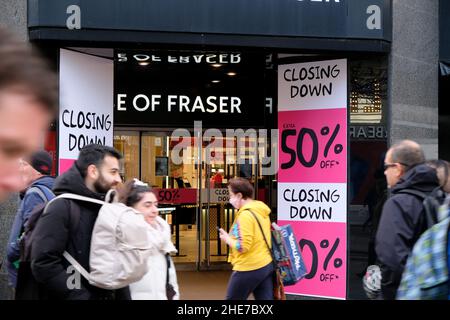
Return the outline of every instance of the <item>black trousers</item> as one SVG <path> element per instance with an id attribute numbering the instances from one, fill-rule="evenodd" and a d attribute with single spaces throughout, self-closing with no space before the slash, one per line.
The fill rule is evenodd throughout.
<path id="1" fill-rule="evenodd" d="M 250 271 L 233 271 L 228 284 L 226 300 L 247 300 L 248 296 L 253 293 L 255 300 L 273 300 L 273 265 L 271 261 L 269 264 L 259 269 Z"/>

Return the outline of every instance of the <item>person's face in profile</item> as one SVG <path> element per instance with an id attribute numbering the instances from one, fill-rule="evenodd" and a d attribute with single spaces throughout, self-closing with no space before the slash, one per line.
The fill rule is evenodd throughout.
<path id="1" fill-rule="evenodd" d="M 393 151 L 389 150 L 386 155 L 384 163 L 384 167 L 385 169 L 384 173 L 386 177 L 388 188 L 391 188 L 397 184 L 397 183 L 403 175 L 405 171 L 404 172 L 404 167 L 401 163 L 395 162 L 393 162 L 392 157 L 392 152 Z"/>
<path id="2" fill-rule="evenodd" d="M 36 101 L 32 97 L 17 91 L 5 91 L 0 91 L 0 201 L 5 199 L 10 193 L 20 191 L 23 187 L 23 181 L 21 171 L 20 158 L 26 158 L 43 146 L 44 138 L 50 122 L 50 113 L 46 111 L 45 107 Z"/>
<path id="3" fill-rule="evenodd" d="M 450 174 L 447 176 L 446 177 L 445 171 L 446 170 L 442 167 L 436 169 L 439 182 L 443 189 L 445 193 L 450 193 Z M 450 172 L 450 168 L 448 168 L 449 173 Z"/>
<path id="4" fill-rule="evenodd" d="M 118 159 L 112 156 L 106 155 L 100 167 L 96 171 L 94 186 L 97 192 L 102 193 L 106 193 L 109 189 L 117 187 L 122 181 L 120 174 L 120 163 Z"/>
<path id="5" fill-rule="evenodd" d="M 32 183 L 36 176 L 37 171 L 25 160 L 21 158 L 20 163 L 20 168 L 23 186 L 21 190 L 25 189 Z"/>

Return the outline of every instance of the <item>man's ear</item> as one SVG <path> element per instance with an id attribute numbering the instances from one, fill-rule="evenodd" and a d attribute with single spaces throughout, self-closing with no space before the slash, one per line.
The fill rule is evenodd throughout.
<path id="1" fill-rule="evenodd" d="M 95 180 L 97 180 L 98 176 L 98 171 L 97 167 L 93 164 L 92 164 L 88 166 L 87 171 L 87 176 L 92 179 Z"/>
<path id="2" fill-rule="evenodd" d="M 401 165 L 398 165 L 397 168 L 397 177 L 400 178 L 404 175 L 406 171 L 405 172 L 405 168 Z"/>

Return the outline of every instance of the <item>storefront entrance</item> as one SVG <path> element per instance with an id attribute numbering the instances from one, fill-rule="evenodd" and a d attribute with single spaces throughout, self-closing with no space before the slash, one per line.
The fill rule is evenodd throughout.
<path id="1" fill-rule="evenodd" d="M 217 226 L 229 231 L 236 212 L 229 202 L 227 183 L 232 177 L 245 177 L 253 183 L 255 190 L 255 198 L 268 203 L 270 194 L 270 177 L 261 175 L 262 151 L 256 148 L 256 138 L 248 137 L 241 139 L 234 137 L 217 137 L 211 142 L 196 143 L 197 139 L 193 138 L 182 140 L 172 136 L 172 131 L 118 131 L 114 132 L 114 147 L 120 151 L 124 157 L 122 177 L 125 181 L 136 177 L 153 187 L 160 204 L 160 214 L 172 227 L 172 239 L 178 251 L 173 260 L 179 265 L 183 265 L 190 269 L 216 269 L 230 268 L 227 263 L 228 247 L 219 240 Z"/>
<path id="2" fill-rule="evenodd" d="M 386 148 L 387 64 L 384 56 L 364 57 L 354 56 L 347 60 L 349 76 L 348 100 L 342 100 L 340 107 L 348 104 L 349 120 L 346 130 L 341 122 L 338 127 L 333 117 L 316 115 L 303 118 L 285 116 L 286 125 L 279 125 L 277 81 L 284 72 L 277 71 L 283 66 L 311 64 L 315 61 L 344 57 L 276 54 L 264 61 L 258 53 L 205 53 L 210 61 L 202 64 L 204 55 L 185 51 L 150 54 L 149 50 L 139 51 L 114 49 L 114 62 L 98 58 L 61 50 L 62 71 L 67 65 L 78 79 L 84 79 L 88 71 L 91 82 L 71 81 L 72 73 L 62 72 L 65 88 L 72 88 L 72 83 L 83 84 L 83 90 L 75 88 L 72 94 L 72 102 L 62 109 L 59 134 L 60 147 L 58 151 L 60 160 L 75 160 L 78 150 L 88 141 L 114 141 L 114 146 L 124 154 L 123 179 L 137 177 L 153 186 L 160 202 L 161 214 L 171 224 L 173 240 L 179 252 L 174 258 L 178 270 L 230 269 L 227 259 L 228 248 L 219 241 L 216 227 L 229 228 L 236 214 L 229 204 L 226 186 L 230 178 L 237 176 L 249 178 L 255 187 L 255 198 L 264 201 L 272 210 L 272 221 L 304 224 L 305 228 L 296 235 L 303 244 L 302 253 L 309 260 L 315 255 L 322 262 L 328 250 L 314 250 L 320 247 L 323 240 L 336 244 L 339 235 L 342 251 L 346 246 L 348 255 L 340 254 L 334 258 L 348 261 L 347 268 L 339 265 L 340 271 L 346 269 L 353 297 L 366 296 L 361 288 L 359 275 L 376 257 L 373 249 L 376 215 L 374 208 L 379 206 L 384 194 L 382 167 Z M 343 216 L 338 235 L 329 233 L 326 228 L 308 228 L 308 219 L 327 219 L 326 215 L 315 216 L 312 206 L 323 201 L 284 199 L 276 189 L 280 187 L 279 165 L 306 162 L 318 164 L 317 155 L 325 155 L 325 151 L 344 144 L 336 142 L 332 132 L 348 133 L 348 158 L 347 195 L 338 197 L 347 201 L 337 212 Z M 316 190 L 325 184 L 314 180 L 310 187 L 299 186 L 298 190 Z M 300 149 L 309 149 L 307 144 L 316 145 L 316 156 L 311 158 Z M 108 84 L 108 88 L 84 94 L 97 83 Z M 277 150 L 289 157 L 278 164 Z M 340 285 L 339 298 L 345 297 L 344 285 Z M 216 64 L 214 59 L 236 63 Z M 312 137 L 320 137 L 322 142 L 312 143 Z M 324 283 L 310 288 L 328 288 Z M 309 215 L 305 215 L 304 208 L 311 208 Z M 272 170 L 268 170 L 268 160 L 272 161 Z M 316 124 L 325 119 L 330 119 L 328 123 Z M 95 115 L 95 129 L 90 120 Z M 299 130 L 289 133 L 293 125 Z M 304 67 L 294 67 L 298 70 L 310 70 Z M 321 272 L 315 272 L 319 283 Z M 321 290 L 320 296 L 331 296 Z M 290 202 L 299 202 L 298 206 L 292 206 Z M 310 133 L 301 135 L 303 129 Z M 236 135 L 227 135 L 232 130 Z M 260 144 L 259 140 L 270 140 Z M 289 92 L 281 95 L 289 97 Z"/>
<path id="3" fill-rule="evenodd" d="M 162 214 L 171 225 L 173 241 L 179 251 L 173 260 L 179 265 L 184 265 L 194 270 L 230 267 L 227 261 L 228 247 L 220 241 L 218 227 L 228 230 L 234 221 L 235 211 L 229 203 L 227 184 L 232 177 L 244 177 L 250 180 L 255 188 L 255 198 L 268 202 L 271 176 L 263 173 L 260 158 L 269 157 L 266 148 L 271 138 L 270 132 L 260 133 L 260 129 L 274 127 L 267 121 L 273 121 L 272 112 L 273 93 L 276 83 L 272 68 L 268 72 L 265 52 L 248 51 L 244 52 L 226 51 L 146 50 L 114 49 L 114 104 L 114 145 L 124 156 L 123 179 L 138 178 L 153 187 L 158 198 Z"/>

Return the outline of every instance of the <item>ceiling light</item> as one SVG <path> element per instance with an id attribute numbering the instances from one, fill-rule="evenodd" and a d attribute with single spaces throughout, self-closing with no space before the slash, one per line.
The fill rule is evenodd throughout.
<path id="1" fill-rule="evenodd" d="M 235 76 L 238 74 L 235 72 L 228 72 L 227 75 L 230 76 Z"/>
<path id="2" fill-rule="evenodd" d="M 150 64 L 151 63 L 143 61 L 138 63 L 140 64 L 138 65 L 145 66 L 146 66 Z"/>
<path id="3" fill-rule="evenodd" d="M 217 68 L 223 66 L 221 64 L 216 63 L 211 65 L 213 66 L 211 67 Z"/>
<path id="4" fill-rule="evenodd" d="M 212 80 L 212 83 L 219 83 L 221 81 L 219 80 Z"/>

